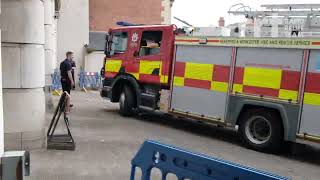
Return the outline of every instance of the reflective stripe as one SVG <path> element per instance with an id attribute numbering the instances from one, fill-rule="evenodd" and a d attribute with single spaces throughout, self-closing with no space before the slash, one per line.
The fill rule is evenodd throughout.
<path id="1" fill-rule="evenodd" d="M 128 73 L 134 76 L 138 81 L 140 77 L 140 74 L 138 73 Z"/>
<path id="2" fill-rule="evenodd" d="M 242 93 L 243 91 L 243 85 L 241 84 L 234 84 L 233 87 L 233 93 L 237 93 L 235 92 L 239 93 Z"/>
<path id="3" fill-rule="evenodd" d="M 185 73 L 185 62 L 176 62 L 175 65 L 175 73 L 174 71 L 175 76 L 184 77 Z"/>
<path id="4" fill-rule="evenodd" d="M 244 85 L 243 88 L 243 92 L 246 93 L 254 95 L 258 95 L 273 97 L 279 97 L 279 89 L 267 88 L 251 86 L 248 86 Z"/>
<path id="5" fill-rule="evenodd" d="M 210 90 L 211 88 L 211 81 L 201 80 L 193 79 L 185 78 L 184 82 L 185 86 L 197 88 L 201 89 L 205 89 Z"/>
<path id="6" fill-rule="evenodd" d="M 304 103 L 307 104 L 311 105 L 320 106 L 320 94 L 310 93 L 305 93 L 304 96 Z"/>
<path id="7" fill-rule="evenodd" d="M 300 72 L 280 69 L 273 69 L 254 67 L 249 67 L 243 68 L 238 66 L 235 70 L 235 77 L 233 87 L 233 93 L 246 93 L 254 95 L 265 96 L 286 100 L 291 100 L 296 103 L 298 99 L 298 92 Z M 228 91 L 228 84 L 230 68 L 227 66 L 211 64 L 205 64 L 186 62 L 176 62 L 174 82 L 173 81 L 174 86 L 181 86 L 192 87 L 211 90 L 212 91 L 227 93 Z"/>
<path id="8" fill-rule="evenodd" d="M 212 82 L 211 85 L 211 90 L 214 91 L 226 93 L 228 90 L 228 83 L 220 82 Z"/>
<path id="9" fill-rule="evenodd" d="M 280 99 L 284 99 L 287 100 L 291 99 L 293 101 L 297 101 L 298 96 L 298 92 L 296 91 L 281 89 L 280 88 L 279 97 Z"/>
<path id="10" fill-rule="evenodd" d="M 106 61 L 105 70 L 107 72 L 119 72 L 120 69 L 122 64 L 122 60 L 108 60 Z"/>
<path id="11" fill-rule="evenodd" d="M 306 89 L 305 91 L 309 93 L 315 93 L 320 94 L 320 74 L 318 71 L 317 73 L 313 72 L 309 72 L 307 76 Z"/>
<path id="12" fill-rule="evenodd" d="M 186 78 L 200 80 L 204 80 L 211 81 L 212 79 L 213 69 L 214 65 L 212 64 L 208 64 L 190 63 L 188 62 L 187 64 L 186 62 L 185 77 Z"/>
<path id="13" fill-rule="evenodd" d="M 299 71 L 295 71 L 283 70 L 282 73 L 281 89 L 283 89 L 297 91 L 299 90 L 300 80 L 301 72 Z"/>
<path id="14" fill-rule="evenodd" d="M 139 73 L 142 74 L 151 75 L 155 69 L 159 69 L 160 72 L 161 64 L 162 64 L 161 61 L 152 61 L 140 60 L 140 62 Z"/>
<path id="15" fill-rule="evenodd" d="M 160 64 L 160 69 L 159 73 L 160 77 L 160 83 L 164 84 L 168 83 L 168 75 L 164 75 L 162 74 L 163 72 L 163 66 L 161 65 L 163 65 L 161 61 Z"/>
<path id="16" fill-rule="evenodd" d="M 256 87 L 269 88 L 276 89 L 280 89 L 282 76 L 282 70 L 278 69 L 254 68 L 256 67 L 246 67 L 244 71 L 244 80 L 243 84 L 249 86 Z"/>
<path id="17" fill-rule="evenodd" d="M 117 74 L 118 73 L 112 72 L 105 72 L 105 77 L 110 78 L 114 78 Z"/>
<path id="18" fill-rule="evenodd" d="M 174 77 L 174 86 L 184 86 L 184 78 L 182 77 Z"/>
<path id="19" fill-rule="evenodd" d="M 213 81 L 224 82 L 229 82 L 230 67 L 229 66 L 221 65 L 214 65 Z"/>
<path id="20" fill-rule="evenodd" d="M 161 83 L 168 83 L 168 76 L 166 75 L 161 75 L 160 82 Z"/>
<path id="21" fill-rule="evenodd" d="M 244 68 L 242 67 L 236 67 L 234 73 L 235 73 L 234 76 L 234 83 L 237 84 L 243 84 L 244 70 Z"/>

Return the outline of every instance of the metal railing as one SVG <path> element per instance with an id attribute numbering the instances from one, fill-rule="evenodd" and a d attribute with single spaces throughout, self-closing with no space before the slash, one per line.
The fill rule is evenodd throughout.
<path id="1" fill-rule="evenodd" d="M 101 77 L 99 72 L 86 72 L 82 70 L 79 75 L 79 85 L 81 89 L 86 91 L 87 88 L 94 89 L 99 89 L 99 88 L 101 85 Z"/>
<path id="2" fill-rule="evenodd" d="M 136 173 L 137 169 L 141 168 L 142 175 L 141 180 L 151 180 L 151 172 L 154 167 L 161 171 L 161 176 L 162 180 L 167 179 L 168 174 L 174 174 L 178 180 L 249 180 L 288 180 L 288 178 L 283 177 L 251 168 L 225 161 L 220 159 L 209 157 L 205 155 L 195 153 L 174 147 L 166 145 L 153 141 L 145 141 L 132 161 L 131 177 L 130 180 L 135 180 Z"/>

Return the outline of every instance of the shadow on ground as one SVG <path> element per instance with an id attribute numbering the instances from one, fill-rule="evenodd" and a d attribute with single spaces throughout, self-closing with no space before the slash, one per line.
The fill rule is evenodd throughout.
<path id="1" fill-rule="evenodd" d="M 165 115 L 156 113 L 145 113 L 137 115 L 133 117 L 137 120 L 149 122 L 166 126 L 172 128 L 189 132 L 197 135 L 204 136 L 218 140 L 224 141 L 241 146 L 242 146 L 241 140 L 235 130 L 232 130 L 215 126 L 205 123 L 182 118 L 176 118 L 169 115 Z M 284 146 L 285 150 L 276 155 L 293 160 L 310 163 L 317 165 L 320 165 L 320 148 L 311 145 L 290 143 Z M 104 110 L 110 113 L 120 113 L 115 109 Z"/>

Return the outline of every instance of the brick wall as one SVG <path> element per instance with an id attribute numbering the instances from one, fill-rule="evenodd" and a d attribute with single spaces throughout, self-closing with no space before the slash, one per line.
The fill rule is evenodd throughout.
<path id="1" fill-rule="evenodd" d="M 89 0 L 90 25 L 90 31 L 105 31 L 111 27 L 116 26 L 116 21 L 125 21 L 138 24 L 161 24 L 166 20 L 163 16 L 164 7 L 162 2 L 167 0 Z"/>

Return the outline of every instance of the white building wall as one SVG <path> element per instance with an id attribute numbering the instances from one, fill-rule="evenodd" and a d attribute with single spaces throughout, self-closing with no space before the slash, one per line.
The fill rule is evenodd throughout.
<path id="1" fill-rule="evenodd" d="M 52 81 L 51 80 L 51 74 L 54 72 L 55 64 L 56 59 L 53 58 L 57 57 L 54 54 L 54 49 L 56 38 L 54 13 L 55 13 L 54 2 L 53 0 L 44 0 L 44 6 L 45 10 L 44 15 L 45 37 L 45 78 L 46 86 L 50 86 Z"/>
<path id="2" fill-rule="evenodd" d="M 42 147 L 45 139 L 44 129 L 45 115 L 45 105 L 43 88 L 45 84 L 45 54 L 44 45 L 45 41 L 44 20 L 44 6 L 43 1 L 37 0 L 2 0 L 2 12 L 0 16 L 0 27 L 2 30 L 2 60 L 3 82 L 3 107 L 5 139 L 5 149 L 29 149 Z"/>
<path id="3" fill-rule="evenodd" d="M 57 27 L 58 21 L 58 19 L 55 19 L 54 22 L 53 27 L 54 29 L 53 34 L 54 32 L 53 39 L 54 37 L 53 42 L 53 60 L 54 58 L 53 65 L 53 69 L 56 69 L 57 67 L 57 37 L 58 39 L 57 35 L 57 31 L 58 25 Z"/>
<path id="4" fill-rule="evenodd" d="M 44 73 L 45 75 L 44 68 L 45 64 L 44 60 L 45 56 L 44 52 L 43 45 L 39 44 L 24 44 L 12 43 L 2 42 L 2 48 L 3 54 L 2 52 L 3 63 L 2 61 L 3 69 L 3 87 L 7 89 L 13 89 L 17 88 L 21 89 L 32 88 L 42 88 L 44 85 Z"/>
<path id="5" fill-rule="evenodd" d="M 4 125 L 3 120 L 3 97 L 2 92 L 3 94 L 2 89 L 2 62 L 1 58 L 2 60 L 1 51 L 1 27 L 0 29 L 0 155 L 1 157 L 4 152 L 4 132 L 3 123 Z M 0 15 L 1 13 L 1 0 L 0 1 Z"/>
<path id="6" fill-rule="evenodd" d="M 86 72 L 100 72 L 101 68 L 103 67 L 103 63 L 104 61 L 105 55 L 103 51 L 95 51 L 86 55 L 85 62 L 85 68 L 84 68 Z"/>
<path id="7" fill-rule="evenodd" d="M 171 0 L 162 0 L 163 11 L 161 13 L 162 18 L 163 16 L 164 22 L 163 20 L 162 24 L 171 24 Z"/>
<path id="8" fill-rule="evenodd" d="M 84 61 L 86 52 L 84 46 L 89 43 L 89 0 L 63 0 L 60 11 L 60 16 L 58 22 L 58 27 L 57 29 L 58 33 L 57 56 L 58 68 L 61 61 L 65 60 L 65 54 L 68 50 L 74 52 L 74 59 L 77 65 L 76 74 L 78 74 L 80 67 L 84 67 Z M 76 77 L 76 82 L 78 79 Z"/>

